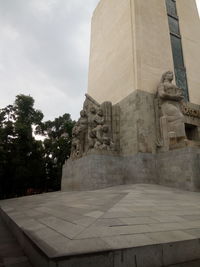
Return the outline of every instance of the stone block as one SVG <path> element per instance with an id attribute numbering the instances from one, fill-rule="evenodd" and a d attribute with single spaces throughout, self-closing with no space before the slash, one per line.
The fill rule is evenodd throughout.
<path id="1" fill-rule="evenodd" d="M 108 253 L 102 254 L 101 253 L 99 254 L 81 256 L 71 257 L 68 259 L 59 262 L 58 267 L 78 267 L 76 266 L 83 267 L 109 267 L 113 266 L 113 257 L 112 253 Z"/>
<path id="2" fill-rule="evenodd" d="M 195 239 L 196 240 L 191 240 L 187 241 L 179 242 L 168 244 L 163 244 L 163 260 L 164 266 L 166 266 L 179 263 L 183 263 L 189 261 L 200 259 L 200 245 L 199 240 Z"/>
<path id="3" fill-rule="evenodd" d="M 77 190 L 78 191 L 99 189 L 117 185 L 143 183 L 158 184 L 193 191 L 200 191 L 200 150 L 196 148 L 190 148 L 188 147 L 154 155 L 149 153 L 138 153 L 131 156 L 95 155 L 87 155 L 80 159 L 74 161 L 70 160 L 67 161 L 63 170 L 62 185 L 62 190 L 65 191 Z"/>

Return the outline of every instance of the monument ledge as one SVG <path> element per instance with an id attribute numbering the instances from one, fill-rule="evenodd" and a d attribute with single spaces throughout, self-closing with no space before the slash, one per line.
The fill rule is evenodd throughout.
<path id="1" fill-rule="evenodd" d="M 188 192 L 157 185 L 143 184 L 110 187 L 102 190 L 78 192 L 58 192 L 0 201 L 0 214 L 10 228 L 34 266 L 41 267 L 73 267 L 77 266 L 82 267 L 125 267 L 141 267 L 182 266 L 186 267 L 199 266 L 200 260 L 200 193 Z"/>

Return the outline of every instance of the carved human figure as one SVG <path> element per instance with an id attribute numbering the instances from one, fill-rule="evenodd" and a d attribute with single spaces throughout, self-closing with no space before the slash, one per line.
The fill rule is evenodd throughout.
<path id="1" fill-rule="evenodd" d="M 79 123 L 76 123 L 72 130 L 72 139 L 71 156 L 73 158 L 77 158 L 81 156 L 82 156 L 81 149 L 80 132 Z"/>
<path id="2" fill-rule="evenodd" d="M 103 111 L 100 107 L 97 111 L 97 113 L 95 117 L 94 116 L 94 121 L 96 124 L 97 125 L 103 125 L 104 124 L 104 120 Z"/>
<path id="3" fill-rule="evenodd" d="M 183 99 L 182 90 L 172 83 L 173 79 L 173 72 L 169 71 L 168 71 L 163 74 L 160 82 L 158 88 L 158 95 L 161 108 L 162 116 L 166 117 L 167 121 L 168 129 L 168 134 L 174 136 L 175 136 L 177 141 L 181 141 L 185 139 L 186 137 L 184 121 L 184 117 L 180 109 L 180 103 Z"/>
<path id="4" fill-rule="evenodd" d="M 94 148 L 96 149 L 105 150 L 109 150 L 113 149 L 113 144 L 111 139 L 109 135 L 109 129 L 108 125 L 97 125 L 93 130 L 93 134 L 95 137 L 95 141 Z"/>
<path id="5" fill-rule="evenodd" d="M 106 150 L 112 150 L 114 149 L 114 145 L 109 135 L 109 126 L 107 125 L 103 125 L 103 127 L 102 132 L 103 130 L 102 139 L 102 144 L 101 149 Z"/>
<path id="6" fill-rule="evenodd" d="M 96 125 L 96 127 L 92 130 L 95 137 L 94 149 L 95 148 L 97 149 L 100 148 L 103 142 L 102 143 L 103 128 L 104 120 L 103 111 L 100 107 L 97 111 L 97 113 L 95 117 L 94 116 L 94 121 Z"/>
<path id="7" fill-rule="evenodd" d="M 85 110 L 83 110 L 85 109 L 81 110 L 80 115 L 80 117 L 78 121 L 80 127 L 80 131 L 85 132 L 87 130 L 88 122 L 87 114 Z"/>
<path id="8" fill-rule="evenodd" d="M 91 108 L 90 106 L 88 117 L 88 149 L 90 149 L 94 147 L 95 140 L 95 136 L 93 130 L 96 127 L 97 123 L 95 121 L 96 113 L 96 109 L 93 105 Z"/>
<path id="9" fill-rule="evenodd" d="M 80 157 L 83 155 L 85 148 L 85 141 L 87 130 L 88 123 L 87 114 L 85 110 L 81 110 L 79 119 L 75 125 L 72 131 L 72 156 L 73 158 Z"/>

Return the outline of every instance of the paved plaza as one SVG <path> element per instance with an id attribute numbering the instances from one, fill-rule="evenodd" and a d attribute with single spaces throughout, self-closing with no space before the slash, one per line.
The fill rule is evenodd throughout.
<path id="1" fill-rule="evenodd" d="M 1 210 L 1 215 L 6 219 L 9 226 L 14 229 L 14 233 L 21 239 L 19 234 L 17 228 L 36 246 L 39 251 L 53 262 L 62 260 L 63 264 L 54 266 L 137 266 L 169 266 L 176 263 L 200 259 L 200 245 L 199 241 L 200 233 L 200 193 L 184 191 L 156 185 L 137 184 L 139 185 L 128 185 L 118 186 L 100 190 L 79 192 L 58 192 L 0 201 Z M 83 261 L 83 265 L 73 262 L 81 256 L 90 254 L 96 259 L 97 265 L 88 264 L 87 257 Z M 72 262 L 67 265 L 63 265 L 69 258 Z M 127 265 L 130 259 L 131 256 L 131 265 Z M 50 266 L 43 263 L 41 266 Z M 123 265 L 119 262 L 127 262 Z M 153 265 L 148 265 L 151 261 Z M 111 265 L 114 260 L 115 264 Z"/>

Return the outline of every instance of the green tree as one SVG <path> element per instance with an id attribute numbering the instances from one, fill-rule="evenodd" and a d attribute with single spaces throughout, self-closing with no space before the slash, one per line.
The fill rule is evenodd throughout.
<path id="1" fill-rule="evenodd" d="M 19 95 L 16 98 L 14 105 L 10 105 L 5 108 L 0 110 L 0 149 L 1 153 L 0 160 L 0 188 L 1 198 L 25 195 L 28 189 L 31 188 L 37 189 L 38 187 L 43 189 L 45 184 L 45 166 L 43 160 L 44 150 L 42 144 L 33 137 L 33 127 L 41 125 L 43 116 L 42 112 L 34 109 L 34 100 L 31 96 Z"/>
<path id="2" fill-rule="evenodd" d="M 32 188 L 37 189 L 38 185 L 42 189 L 44 189 L 45 179 L 45 168 L 42 160 L 42 149 L 41 145 L 33 136 L 33 127 L 38 126 L 42 124 L 43 115 L 41 111 L 34 109 L 34 100 L 31 96 L 19 95 L 16 98 L 14 105 L 16 112 L 15 131 L 17 137 L 15 141 L 15 149 L 16 147 L 15 156 L 16 154 L 14 166 L 16 166 L 15 173 L 15 177 L 13 185 L 16 188 L 18 184 L 20 187 L 16 189 L 18 189 L 18 194 L 22 194 L 22 195 L 26 193 L 27 188 Z M 40 180 L 40 184 L 36 184 L 38 180 Z M 36 165 L 36 156 L 38 157 Z"/>
<path id="3" fill-rule="evenodd" d="M 66 159 L 68 159 L 70 155 L 72 135 L 72 129 L 75 123 L 71 118 L 69 114 L 65 114 L 57 118 L 53 121 L 49 121 L 45 122 L 43 128 L 45 132 L 47 137 L 44 141 L 45 155 L 46 173 L 47 173 L 48 188 L 52 190 L 60 190 L 62 173 L 62 168 L 64 163 Z"/>
<path id="4" fill-rule="evenodd" d="M 31 96 L 21 95 L 17 95 L 14 104 L 6 107 L 0 110 L 0 198 L 6 198 L 25 195 L 29 193 L 59 190 L 60 188 L 62 172 L 62 167 L 66 159 L 69 157 L 70 153 L 72 134 L 72 129 L 75 122 L 72 121 L 69 114 L 65 114 L 52 121 L 42 122 L 43 116 L 42 112 L 34 108 L 34 100 Z M 39 141 L 35 139 L 36 135 L 44 135 L 44 141 Z"/>
<path id="5" fill-rule="evenodd" d="M 0 198 L 4 198 L 9 196 L 12 183 L 13 172 L 12 157 L 14 149 L 14 145 L 15 133 L 14 127 L 15 113 L 15 108 L 11 105 L 8 106 L 0 110 Z"/>

